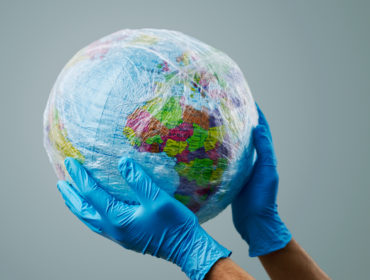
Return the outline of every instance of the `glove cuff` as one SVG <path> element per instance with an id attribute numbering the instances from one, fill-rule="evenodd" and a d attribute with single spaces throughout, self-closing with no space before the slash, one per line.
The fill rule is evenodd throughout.
<path id="1" fill-rule="evenodd" d="M 187 256 L 186 256 L 182 265 L 180 265 L 182 269 L 191 280 L 202 280 L 217 261 L 222 258 L 226 258 L 231 255 L 231 251 L 230 251 L 221 245 L 210 236 L 208 234 L 203 228 L 199 226 L 196 230 L 192 241 L 192 245 L 187 248 L 188 252 Z"/>
<path id="2" fill-rule="evenodd" d="M 250 257 L 254 257 L 268 254 L 283 248 L 291 241 L 292 235 L 279 216 L 277 215 L 268 220 L 264 219 L 256 219 L 252 221 L 253 225 L 249 227 L 242 235 L 243 239 L 249 244 L 249 253 Z"/>

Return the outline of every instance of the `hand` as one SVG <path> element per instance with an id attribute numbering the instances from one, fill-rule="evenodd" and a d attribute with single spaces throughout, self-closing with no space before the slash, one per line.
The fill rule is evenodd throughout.
<path id="1" fill-rule="evenodd" d="M 249 245 L 249 253 L 251 257 L 264 255 L 285 247 L 292 237 L 289 231 L 281 220 L 278 214 L 276 201 L 278 190 L 279 179 L 277 169 L 277 161 L 274 152 L 271 133 L 267 122 L 261 110 L 257 105 L 259 116 L 259 124 L 253 131 L 253 140 L 257 153 L 257 159 L 252 173 L 250 178 L 232 204 L 232 212 L 234 225 L 243 238 Z"/>
<path id="2" fill-rule="evenodd" d="M 65 166 L 74 182 L 73 186 L 65 181 L 58 181 L 58 187 L 68 208 L 83 222 L 92 230 L 116 242 L 126 248 L 145 254 L 150 254 L 170 261 L 180 266 L 190 279 L 203 279 L 214 263 L 218 260 L 229 256 L 230 252 L 215 241 L 201 227 L 196 216 L 184 205 L 160 189 L 142 169 L 139 165 L 129 158 L 122 158 L 119 163 L 120 172 L 137 196 L 140 205 L 129 205 L 117 199 L 98 186 L 83 167 L 75 160 L 68 157 L 65 161 Z"/>

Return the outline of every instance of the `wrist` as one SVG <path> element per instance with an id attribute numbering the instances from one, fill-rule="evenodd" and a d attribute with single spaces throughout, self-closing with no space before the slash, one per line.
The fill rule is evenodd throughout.
<path id="1" fill-rule="evenodd" d="M 242 231 L 240 233 L 243 239 L 248 243 L 249 247 L 249 256 L 254 257 L 264 255 L 276 251 L 285 247 L 290 241 L 292 237 L 291 233 L 283 222 L 278 214 L 268 217 L 257 217 L 249 219 Z"/>
<path id="2" fill-rule="evenodd" d="M 231 251 L 230 251 L 221 245 L 216 241 L 200 226 L 195 229 L 194 235 L 192 239 L 191 245 L 187 249 L 187 254 L 182 265 L 179 265 L 182 269 L 191 280 L 202 280 L 212 267 L 219 259 L 228 257 L 231 255 Z"/>

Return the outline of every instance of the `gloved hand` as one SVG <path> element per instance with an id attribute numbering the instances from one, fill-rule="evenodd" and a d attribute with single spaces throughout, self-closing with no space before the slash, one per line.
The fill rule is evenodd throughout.
<path id="1" fill-rule="evenodd" d="M 232 204 L 232 212 L 234 225 L 242 237 L 249 245 L 249 254 L 251 257 L 265 255 L 271 252 L 284 248 L 292 238 L 291 234 L 282 221 L 278 213 L 276 200 L 277 196 L 279 179 L 277 169 L 277 161 L 275 155 L 269 126 L 261 110 L 256 103 L 259 115 L 259 124 L 253 129 L 253 142 L 257 152 L 257 159 L 252 173 L 250 178 Z"/>
<path id="2" fill-rule="evenodd" d="M 199 224 L 196 216 L 184 205 L 160 189 L 142 169 L 139 165 L 129 158 L 122 158 L 119 163 L 119 169 L 122 175 L 137 196 L 140 205 L 129 205 L 117 199 L 105 191 L 92 179 L 84 168 L 75 160 L 68 157 L 65 161 L 65 166 L 74 182 L 75 187 L 65 181 L 59 181 L 57 185 L 69 209 L 92 230 L 116 242 L 126 248 L 145 254 L 150 254 L 170 261 L 180 266 L 190 279 L 202 279 L 218 259 L 228 257 L 231 253 L 206 233 Z"/>

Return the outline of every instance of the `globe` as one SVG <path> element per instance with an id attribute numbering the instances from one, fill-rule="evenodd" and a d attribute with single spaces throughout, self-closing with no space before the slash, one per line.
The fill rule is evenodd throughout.
<path id="1" fill-rule="evenodd" d="M 100 186 L 118 199 L 130 204 L 138 204 L 137 198 L 120 174 L 117 167 L 120 158 L 124 156 L 133 158 L 149 175 L 160 188 L 184 204 L 196 214 L 200 222 L 205 222 L 215 216 L 230 204 L 250 175 L 255 159 L 255 152 L 251 138 L 251 132 L 258 120 L 257 110 L 245 78 L 236 63 L 224 53 L 196 39 L 176 31 L 153 29 L 125 29 L 99 39 L 81 50 L 67 63 L 59 75 L 51 91 L 44 114 L 44 147 L 59 179 L 71 181 L 63 162 L 66 157 L 72 157 L 79 161 Z"/>

